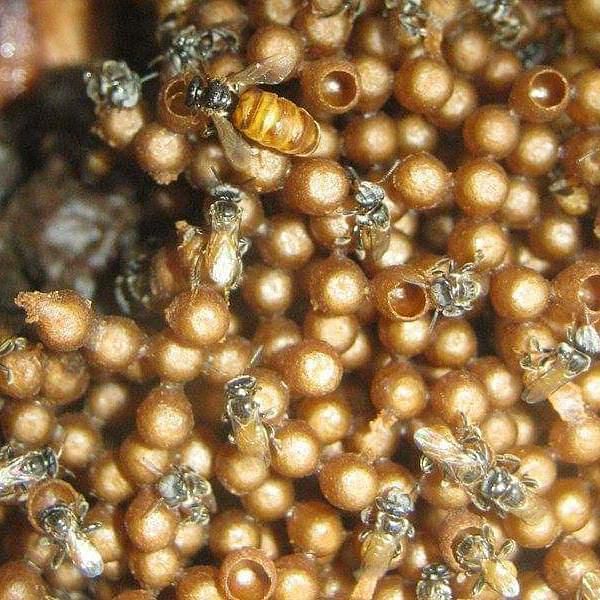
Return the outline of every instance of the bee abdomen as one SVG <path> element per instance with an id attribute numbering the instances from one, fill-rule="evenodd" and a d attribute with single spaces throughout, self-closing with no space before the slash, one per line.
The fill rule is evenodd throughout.
<path id="1" fill-rule="evenodd" d="M 260 144 L 286 154 L 305 155 L 312 153 L 318 144 L 320 137 L 319 126 L 309 113 L 288 100 L 271 93 L 256 89 L 252 89 L 243 93 L 231 118 L 235 127 L 250 139 Z"/>

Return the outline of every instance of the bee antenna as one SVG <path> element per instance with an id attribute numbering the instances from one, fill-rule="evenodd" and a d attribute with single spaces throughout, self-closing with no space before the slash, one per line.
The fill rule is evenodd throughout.
<path id="1" fill-rule="evenodd" d="M 251 356 L 248 368 L 252 368 L 258 364 L 262 358 L 264 349 L 264 344 L 260 344 L 256 349 Z"/>
<path id="2" fill-rule="evenodd" d="M 164 475 L 164 473 L 155 465 L 151 462 L 144 458 L 142 458 L 141 461 L 145 467 L 155 475 L 160 476 Z"/>
<path id="3" fill-rule="evenodd" d="M 360 181 L 360 178 L 355 168 L 349 164 L 347 164 L 343 166 L 353 181 L 356 182 Z"/>
<path id="4" fill-rule="evenodd" d="M 402 159 L 398 157 L 394 162 L 391 167 L 387 170 L 381 178 L 374 183 L 380 184 L 386 181 L 400 163 Z"/>
<path id="5" fill-rule="evenodd" d="M 437 308 L 434 312 L 433 316 L 428 327 L 428 334 L 434 333 L 433 332 L 433 331 L 438 321 L 441 314 L 441 311 Z"/>
<path id="6" fill-rule="evenodd" d="M 599 153 L 600 153 L 600 147 L 595 147 L 590 150 L 577 159 L 577 161 L 576 161 L 578 164 L 582 162 L 586 159 L 591 157 Z"/>
<path id="7" fill-rule="evenodd" d="M 214 177 L 217 182 L 217 184 L 221 185 L 223 182 L 220 177 L 218 173 L 216 168 L 212 165 L 210 166 L 210 170 Z"/>
<path id="8" fill-rule="evenodd" d="M 149 81 L 158 77 L 159 73 L 158 71 L 154 71 L 145 75 L 140 78 L 140 83 L 143 84 Z M 149 66 L 153 66 L 151 62 Z"/>

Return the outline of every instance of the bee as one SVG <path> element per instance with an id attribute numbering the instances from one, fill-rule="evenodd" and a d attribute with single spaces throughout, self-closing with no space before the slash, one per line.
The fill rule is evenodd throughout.
<path id="1" fill-rule="evenodd" d="M 320 141 L 320 130 L 317 123 L 308 112 L 286 99 L 275 94 L 251 87 L 257 84 L 279 84 L 291 70 L 290 57 L 277 55 L 251 65 L 240 72 L 224 78 L 211 78 L 204 75 L 196 75 L 190 80 L 186 90 L 185 103 L 189 109 L 201 111 L 211 118 L 227 158 L 236 169 L 251 172 L 259 159 L 258 149 L 251 146 L 241 137 L 240 132 L 253 141 L 282 153 L 296 155 L 310 155 Z"/>
<path id="2" fill-rule="evenodd" d="M 416 600 L 453 600 L 454 596 L 450 585 L 450 581 L 452 574 L 448 567 L 442 563 L 436 563 L 425 566 L 422 570 L 421 578 L 416 587 Z"/>
<path id="3" fill-rule="evenodd" d="M 153 60 L 151 65 L 161 61 L 165 64 L 169 76 L 173 76 L 190 69 L 198 68 L 200 64 L 208 61 L 218 54 L 227 51 L 239 52 L 240 44 L 239 35 L 224 25 L 202 30 L 198 30 L 193 24 L 181 29 L 167 27 L 166 23 L 161 36 L 163 50 L 162 54 Z"/>
<path id="4" fill-rule="evenodd" d="M 575 600 L 600 600 L 600 570 L 593 570 L 595 571 L 590 571 L 584 574 L 582 578 L 578 589 L 575 596 Z"/>
<path id="5" fill-rule="evenodd" d="M 422 8 L 422 0 L 385 0 L 385 7 L 387 11 L 393 11 L 395 17 L 399 22 L 401 26 L 406 32 L 408 36 L 415 38 L 425 38 L 428 32 L 427 27 L 427 22 L 430 17 L 427 11 Z"/>
<path id="6" fill-rule="evenodd" d="M 37 524 L 44 532 L 48 543 L 56 546 L 57 550 L 52 560 L 51 567 L 57 569 L 67 556 L 74 565 L 85 577 L 94 578 L 102 574 L 104 566 L 100 553 L 88 537 L 89 533 L 103 527 L 99 522 L 83 526 L 83 520 L 89 509 L 88 502 L 81 496 L 78 501 L 69 505 L 58 503 L 46 508 L 36 515 Z"/>
<path id="7" fill-rule="evenodd" d="M 519 0 L 471 0 L 472 7 L 483 17 L 494 32 L 494 39 L 503 46 L 509 48 L 514 47 L 519 40 L 519 36 L 524 26 L 525 17 L 519 5 Z"/>
<path id="8" fill-rule="evenodd" d="M 513 554 L 516 549 L 516 543 L 512 540 L 506 540 L 497 551 L 493 531 L 489 525 L 483 525 L 480 532 L 467 535 L 460 540 L 453 550 L 454 558 L 467 575 L 478 575 L 472 591 L 473 596 L 479 595 L 486 585 L 505 598 L 515 598 L 519 596 L 520 588 L 517 576 L 517 570 L 515 566 L 507 557 Z"/>
<path id="9" fill-rule="evenodd" d="M 445 317 L 456 318 L 462 317 L 473 308 L 475 303 L 483 292 L 483 287 L 476 273 L 476 267 L 480 257 L 479 253 L 476 262 L 463 264 L 460 268 L 451 258 L 443 258 L 430 273 L 429 286 L 429 292 L 435 309 L 432 327 L 440 315 Z"/>
<path id="10" fill-rule="evenodd" d="M 559 389 L 567 382 L 575 378 L 590 369 L 592 363 L 592 359 L 600 355 L 600 335 L 595 327 L 590 321 L 586 310 L 586 323 L 578 327 L 572 326 L 567 329 L 566 341 L 559 343 L 554 349 L 541 349 L 537 339 L 531 339 L 531 351 L 521 359 L 520 365 L 524 370 L 528 381 L 522 394 L 522 399 L 526 402 L 532 404 L 542 401 Z"/>
<path id="11" fill-rule="evenodd" d="M 223 292 L 227 301 L 231 291 L 239 287 L 243 271 L 243 258 L 250 246 L 249 241 L 241 236 L 240 231 L 242 212 L 237 203 L 229 199 L 218 199 L 209 206 L 208 213 L 210 228 L 207 235 L 200 228 L 191 226 L 185 222 L 176 223 L 181 235 L 180 249 L 191 248 L 192 252 L 196 254 L 191 276 L 191 289 L 196 290 L 203 281 L 207 281 Z"/>
<path id="12" fill-rule="evenodd" d="M 393 563 L 401 557 L 405 540 L 414 537 L 415 529 L 408 517 L 415 509 L 414 503 L 409 494 L 405 494 L 398 487 L 390 487 L 380 496 L 376 499 L 374 505 L 364 510 L 361 514 L 361 520 L 368 527 L 358 536 L 361 543 L 361 574 L 351 596 L 351 600 L 359 600 L 372 597 L 376 585 Z"/>
<path id="13" fill-rule="evenodd" d="M 46 479 L 56 477 L 59 469 L 58 455 L 51 447 L 44 447 L 40 449 L 32 450 L 17 456 L 13 447 L 5 444 L 0 450 L 0 502 L 20 502 L 26 499 L 29 487 Z"/>
<path id="14" fill-rule="evenodd" d="M 390 241 L 391 220 L 388 208 L 384 203 L 385 193 L 382 187 L 377 183 L 360 179 L 353 167 L 346 167 L 352 179 L 354 190 L 354 199 L 358 206 L 356 210 L 347 212 L 346 214 L 355 216 L 353 231 L 353 237 L 355 241 L 355 252 L 360 260 L 368 259 L 377 261 L 387 251 Z"/>
<path id="15" fill-rule="evenodd" d="M 312 12 L 322 18 L 329 18 L 347 12 L 348 12 L 352 21 L 364 13 L 365 8 L 362 0 L 341 0 L 334 4 L 333 7 L 328 9 L 326 1 L 322 6 L 320 0 L 312 0 L 311 7 Z"/>
<path id="16" fill-rule="evenodd" d="M 190 468 L 182 466 L 177 466 L 160 478 L 156 485 L 158 491 L 164 502 L 171 508 L 180 510 L 186 517 L 185 522 L 206 525 L 210 522 L 210 514 L 216 511 L 216 503 L 210 483 L 203 477 L 199 475 Z"/>
<path id="17" fill-rule="evenodd" d="M 131 70 L 125 61 L 106 60 L 97 70 L 85 71 L 83 77 L 88 97 L 99 107 L 130 108 L 137 105 L 141 97 L 142 79 L 136 72 Z"/>
<path id="18" fill-rule="evenodd" d="M 0 358 L 6 356 L 11 353 L 17 351 L 24 349 L 27 345 L 27 338 L 12 336 L 4 339 L 0 344 Z M 13 375 L 11 369 L 0 363 L 0 371 L 5 374 L 6 381 L 9 385 L 13 382 Z"/>
<path id="19" fill-rule="evenodd" d="M 508 513 L 512 513 L 528 522 L 536 521 L 538 514 L 538 506 L 531 492 L 536 486 L 536 482 L 525 475 L 519 476 L 515 475 L 521 464 L 516 456 L 508 454 L 496 455 L 483 439 L 479 429 L 464 422 L 457 432 L 456 438 L 447 426 L 423 427 L 415 432 L 414 439 L 417 446 L 424 456 L 420 463 L 425 473 L 430 472 L 434 466 L 438 466 L 446 479 L 458 484 L 465 490 L 476 507 L 484 511 L 495 510 L 502 518 Z"/>
<path id="20" fill-rule="evenodd" d="M 231 427 L 230 442 L 235 444 L 242 453 L 261 457 L 268 466 L 271 460 L 270 445 L 274 438 L 274 431 L 263 421 L 267 415 L 261 414 L 259 404 L 254 398 L 257 387 L 256 378 L 250 375 L 242 375 L 228 381 L 225 385 L 225 410 L 226 418 Z"/>

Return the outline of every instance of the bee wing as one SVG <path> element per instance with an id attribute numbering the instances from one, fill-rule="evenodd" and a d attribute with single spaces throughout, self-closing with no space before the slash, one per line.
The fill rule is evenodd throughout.
<path id="1" fill-rule="evenodd" d="M 556 360 L 550 368 L 545 372 L 526 386 L 522 394 L 522 399 L 529 404 L 534 404 L 546 400 L 548 396 L 556 391 L 563 385 L 574 377 L 560 361 Z"/>
<path id="2" fill-rule="evenodd" d="M 546 509 L 538 497 L 533 492 L 526 488 L 525 491 L 525 502 L 518 506 L 506 506 L 506 511 L 514 515 L 530 525 L 534 525 L 540 522 L 540 520 L 544 518 L 547 513 Z"/>
<path id="3" fill-rule="evenodd" d="M 511 562 L 507 560 L 482 560 L 482 571 L 487 584 L 504 598 L 515 598 L 519 596 L 520 592 L 520 588 L 517 576 L 517 571 L 515 565 Z"/>
<path id="4" fill-rule="evenodd" d="M 213 115 L 212 120 L 223 148 L 225 155 L 234 168 L 238 170 L 251 173 L 255 171 L 260 164 L 260 157 L 258 149 L 253 147 L 249 144 L 226 118 L 217 115 Z"/>
<path id="5" fill-rule="evenodd" d="M 576 596 L 576 600 L 600 600 L 600 571 L 598 570 L 588 572 L 583 576 Z"/>
<path id="6" fill-rule="evenodd" d="M 65 542 L 68 556 L 76 567 L 88 578 L 95 578 L 102 574 L 104 568 L 104 564 L 101 555 L 97 549 L 83 532 L 77 529 L 73 529 L 68 532 Z"/>
<path id="7" fill-rule="evenodd" d="M 27 454 L 14 458 L 0 468 L 0 496 L 14 491 L 15 486 L 22 485 L 26 485 L 31 483 L 36 480 L 30 475 L 26 475 L 23 470 L 23 467 L 27 459 Z"/>
<path id="8" fill-rule="evenodd" d="M 463 447 L 454 437 L 451 431 L 446 427 L 438 427 L 434 428 L 426 427 L 422 427 L 415 432 L 414 436 L 414 440 L 417 446 L 427 457 L 433 461 L 444 465 L 450 467 L 454 470 L 459 470 L 477 468 L 479 464 Z"/>
<path id="9" fill-rule="evenodd" d="M 290 73 L 293 67 L 293 59 L 289 56 L 281 54 L 269 57 L 260 62 L 253 63 L 240 72 L 234 74 L 228 77 L 227 81 L 230 85 L 241 88 L 247 87 L 259 84 L 275 85 L 281 83 Z"/>
<path id="10" fill-rule="evenodd" d="M 361 245 L 365 250 L 370 258 L 375 261 L 379 260 L 388 249 L 390 242 L 390 225 L 385 226 L 374 224 L 369 226 L 360 228 Z"/>

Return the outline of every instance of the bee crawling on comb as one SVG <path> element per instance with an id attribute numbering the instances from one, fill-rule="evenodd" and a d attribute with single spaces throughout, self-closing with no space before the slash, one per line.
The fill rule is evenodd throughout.
<path id="1" fill-rule="evenodd" d="M 527 522 L 534 522 L 538 515 L 538 506 L 535 495 L 531 491 L 537 487 L 535 481 L 525 475 L 517 474 L 520 464 L 518 457 L 508 454 L 496 454 L 483 438 L 479 429 L 468 424 L 463 417 L 463 425 L 457 430 L 456 437 L 447 426 L 422 427 L 414 433 L 415 443 L 424 456 L 421 460 L 422 469 L 426 473 L 430 472 L 435 466 L 439 468 L 446 479 L 460 485 L 467 493 L 476 507 L 484 511 L 493 510 L 503 518 L 509 513 L 513 514 Z"/>
<path id="2" fill-rule="evenodd" d="M 590 319 L 588 310 L 585 310 L 585 323 L 577 327 L 573 325 L 567 329 L 566 340 L 560 343 L 554 348 L 545 349 L 541 348 L 537 339 L 531 339 L 531 350 L 521 358 L 520 365 L 525 372 L 525 380 L 526 384 L 521 399 L 530 404 L 541 402 L 568 382 L 589 370 L 592 364 L 593 359 L 600 356 L 600 334 Z"/>
<path id="3" fill-rule="evenodd" d="M 465 536 L 454 546 L 454 558 L 467 575 L 476 575 L 477 578 L 472 591 L 473 596 L 479 595 L 486 585 L 499 594 L 504 598 L 517 598 L 521 592 L 517 576 L 517 570 L 514 564 L 507 558 L 516 551 L 516 543 L 512 540 L 506 540 L 498 550 L 496 550 L 496 543 L 492 528 L 488 525 L 484 525 L 481 530 Z"/>

